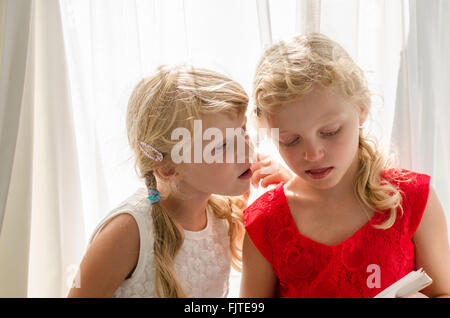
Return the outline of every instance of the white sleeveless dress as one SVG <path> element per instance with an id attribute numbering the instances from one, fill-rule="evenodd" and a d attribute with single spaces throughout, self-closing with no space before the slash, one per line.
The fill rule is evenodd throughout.
<path id="1" fill-rule="evenodd" d="M 187 296 L 195 298 L 228 297 L 229 277 L 231 266 L 231 255 L 228 231 L 228 224 L 226 220 L 216 218 L 208 204 L 207 211 L 207 226 L 202 230 L 197 232 L 184 230 L 184 242 L 174 260 L 174 264 L 177 277 Z M 133 216 L 138 226 L 140 235 L 140 247 L 138 263 L 130 278 L 124 280 L 112 297 L 156 297 L 154 280 L 155 272 L 153 247 L 154 243 L 150 202 L 147 198 L 147 192 L 145 188 L 141 188 L 107 215 L 98 225 L 91 236 L 89 243 L 90 244 L 98 231 L 114 217 L 122 213 L 127 213 Z"/>

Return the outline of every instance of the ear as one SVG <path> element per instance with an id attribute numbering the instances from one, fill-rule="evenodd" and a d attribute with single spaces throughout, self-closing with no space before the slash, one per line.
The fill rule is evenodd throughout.
<path id="1" fill-rule="evenodd" d="M 164 166 L 157 168 L 154 170 L 154 174 L 160 179 L 165 182 L 169 182 L 178 180 L 180 176 L 180 174 L 176 171 L 175 167 L 168 165 L 164 165 Z"/>
<path id="2" fill-rule="evenodd" d="M 360 105 L 358 106 L 359 108 L 359 126 L 363 125 L 364 124 L 366 120 L 368 115 L 368 111 L 367 107 L 364 106 L 366 105 Z"/>

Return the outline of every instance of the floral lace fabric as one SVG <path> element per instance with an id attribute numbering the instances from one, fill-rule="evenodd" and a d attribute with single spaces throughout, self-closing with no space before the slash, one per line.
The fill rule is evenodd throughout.
<path id="1" fill-rule="evenodd" d="M 175 258 L 174 263 L 176 273 L 183 288 L 188 297 L 200 298 L 207 297 L 226 297 L 228 293 L 229 276 L 231 267 L 231 252 L 229 246 L 228 225 L 226 220 L 216 218 L 208 205 L 207 212 L 207 225 L 203 230 L 195 232 L 184 230 L 185 239 L 182 246 Z M 156 297 L 155 286 L 155 266 L 154 262 L 151 206 L 146 197 L 146 189 L 139 189 L 136 193 L 125 201 L 117 208 L 109 213 L 99 224 L 91 237 L 91 241 L 100 228 L 115 216 L 122 213 L 127 213 L 133 216 L 137 222 L 140 234 L 140 249 L 138 263 L 131 277 L 123 281 L 112 297 Z"/>
<path id="2" fill-rule="evenodd" d="M 370 221 L 348 238 L 336 245 L 326 245 L 315 241 L 301 234 L 297 228 L 289 208 L 282 183 L 275 188 L 266 192 L 244 211 L 244 217 L 246 229 L 254 244 L 265 258 L 270 262 L 278 280 L 277 297 L 373 297 L 387 287 L 410 272 L 415 269 L 413 236 L 421 220 L 428 199 L 430 176 L 402 170 L 406 175 L 400 174 L 397 170 L 391 169 L 382 174 L 383 179 L 388 179 L 402 190 L 403 215 L 397 209 L 397 217 L 393 226 L 386 230 L 377 229 L 372 225 L 384 223 L 390 211 L 377 211 Z M 378 283 L 372 279 L 377 269 L 379 274 Z"/>

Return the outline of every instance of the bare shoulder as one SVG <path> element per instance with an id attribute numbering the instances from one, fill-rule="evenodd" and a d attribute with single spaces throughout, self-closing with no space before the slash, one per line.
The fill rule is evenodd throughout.
<path id="1" fill-rule="evenodd" d="M 79 288 L 73 288 L 69 293 L 68 297 L 111 297 L 120 285 L 132 272 L 138 263 L 140 245 L 139 230 L 137 223 L 133 216 L 127 213 L 123 213 L 114 217 L 107 223 L 103 226 L 95 236 L 84 257 L 80 266 L 79 276 L 80 280 Z"/>
<path id="2" fill-rule="evenodd" d="M 124 244 L 135 243 L 135 240 L 139 245 L 139 229 L 137 223 L 135 219 L 131 214 L 127 213 L 122 213 L 112 218 L 104 225 L 100 229 L 92 240 L 92 245 L 98 238 L 102 241 L 116 240 L 120 238 Z"/>
<path id="3" fill-rule="evenodd" d="M 440 237 L 444 238 L 447 233 L 446 219 L 444 211 L 436 193 L 433 187 L 430 186 L 429 195 L 427 203 L 420 223 L 414 236 L 414 240 L 420 239 L 422 238 L 427 239 Z M 437 230 L 439 232 L 440 236 L 435 235 Z M 448 240 L 443 240 L 446 241 L 448 244 Z"/>

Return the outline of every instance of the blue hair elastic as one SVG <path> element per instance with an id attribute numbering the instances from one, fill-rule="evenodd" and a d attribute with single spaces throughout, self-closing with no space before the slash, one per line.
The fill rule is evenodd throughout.
<path id="1" fill-rule="evenodd" d="M 156 189 L 149 189 L 148 192 L 148 197 L 146 197 L 150 200 L 151 204 L 152 205 L 160 201 L 161 199 L 159 191 Z"/>

